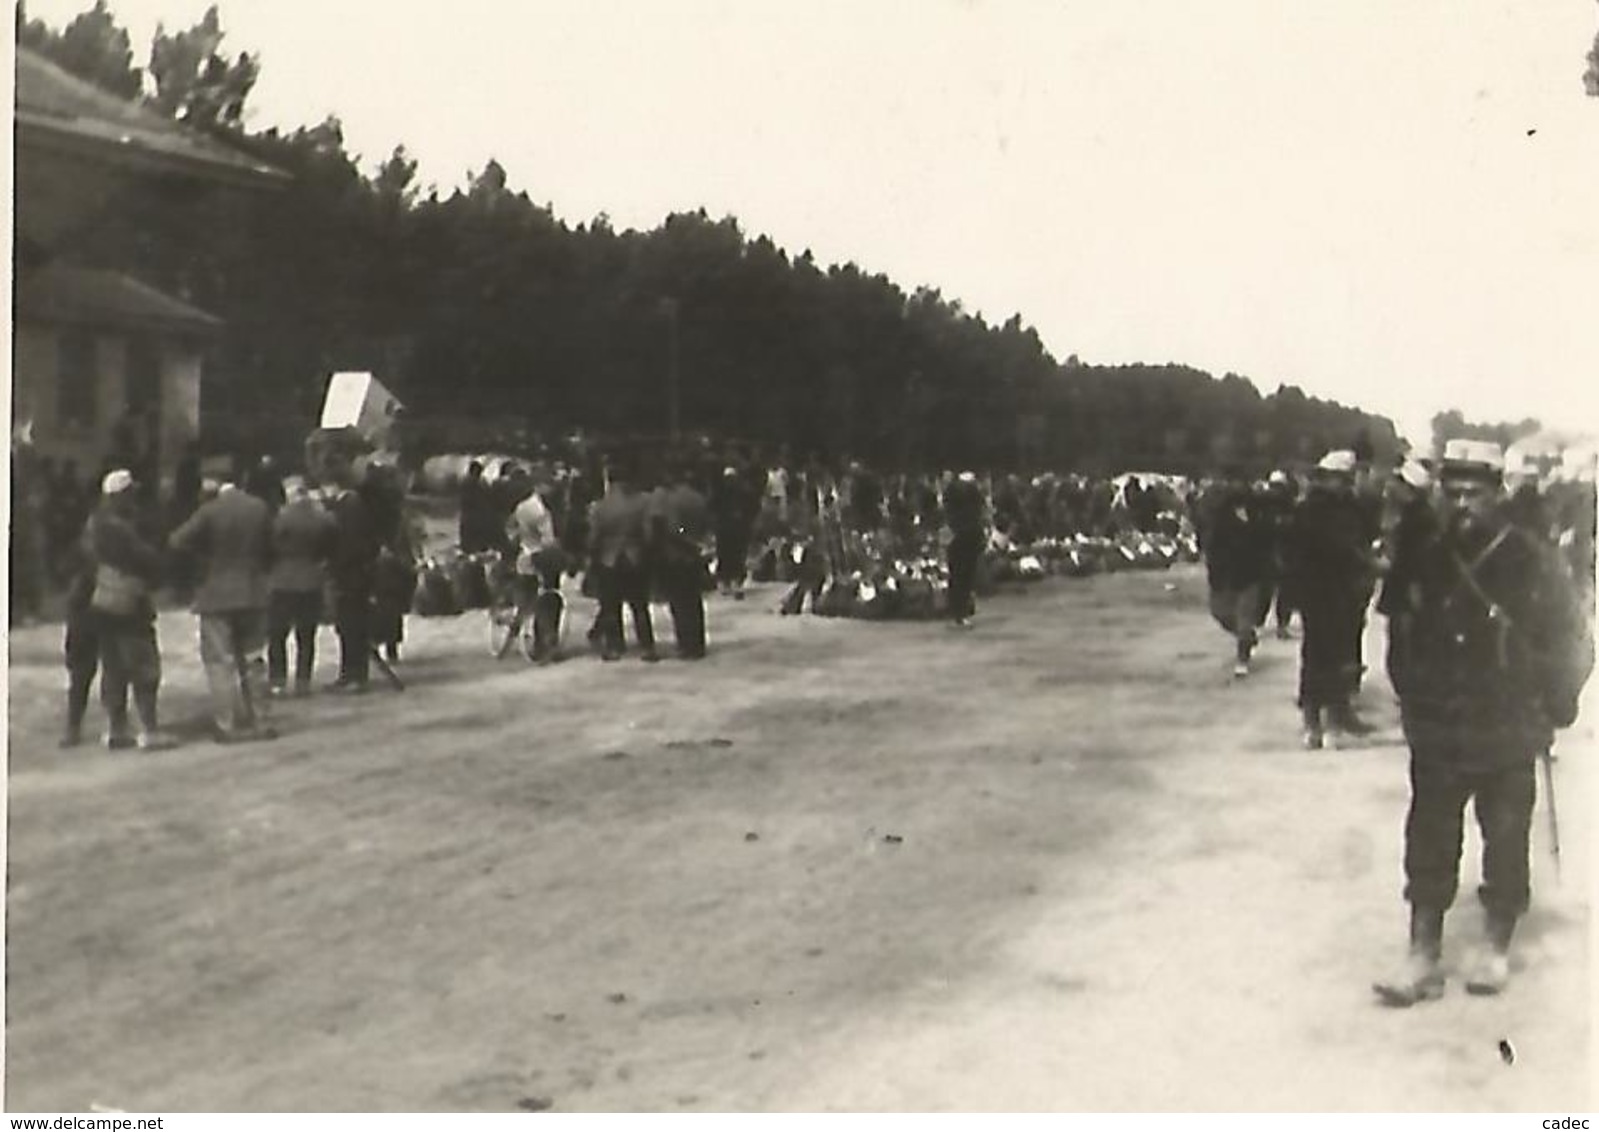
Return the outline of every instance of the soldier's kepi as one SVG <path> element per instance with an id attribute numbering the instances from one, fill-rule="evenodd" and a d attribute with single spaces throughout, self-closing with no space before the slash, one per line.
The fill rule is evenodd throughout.
<path id="1" fill-rule="evenodd" d="M 1386 612 L 1396 625 L 1389 673 L 1399 698 L 1410 760 L 1411 801 L 1405 827 L 1405 898 L 1411 906 L 1409 951 L 1399 971 L 1373 985 L 1383 1003 L 1403 1007 L 1442 995 L 1446 981 L 1441 963 L 1444 916 L 1457 894 L 1465 805 L 1472 799 L 1483 839 L 1481 902 L 1487 913 L 1488 947 L 1467 967 L 1466 988 L 1474 994 L 1498 994 L 1508 984 L 1511 937 L 1530 900 L 1529 838 L 1536 793 L 1535 761 L 1551 744 L 1555 730 L 1574 723 L 1579 693 L 1592 667 L 1592 651 L 1578 623 L 1574 586 L 1551 548 L 1511 522 L 1504 505 L 1501 456 L 1494 445 L 1462 441 L 1447 445 L 1439 470 L 1441 519 L 1427 536 L 1401 545 L 1392 571 L 1404 591 L 1390 594 Z"/>

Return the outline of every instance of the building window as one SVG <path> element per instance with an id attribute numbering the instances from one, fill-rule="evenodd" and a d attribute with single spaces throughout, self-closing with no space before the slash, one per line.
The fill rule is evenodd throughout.
<path id="1" fill-rule="evenodd" d="M 58 340 L 57 391 L 57 422 L 64 427 L 88 427 L 94 425 L 97 417 L 98 375 L 96 340 L 92 334 L 78 329 L 62 332 Z"/>

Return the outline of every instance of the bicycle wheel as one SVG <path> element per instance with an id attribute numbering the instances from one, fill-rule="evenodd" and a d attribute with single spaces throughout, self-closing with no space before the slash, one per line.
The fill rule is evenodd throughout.
<path id="1" fill-rule="evenodd" d="M 523 619 L 517 607 L 512 604 L 495 604 L 488 607 L 489 641 L 491 654 L 497 659 L 503 659 L 521 636 Z"/>
<path id="2" fill-rule="evenodd" d="M 539 658 L 535 628 L 535 618 L 532 614 L 522 618 L 517 635 L 520 643 L 520 649 L 525 659 L 531 664 Z"/>

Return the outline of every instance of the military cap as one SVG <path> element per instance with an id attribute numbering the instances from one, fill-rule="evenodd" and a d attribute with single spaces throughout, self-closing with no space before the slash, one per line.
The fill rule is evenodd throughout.
<path id="1" fill-rule="evenodd" d="M 1356 470 L 1358 462 L 1356 455 L 1352 450 L 1341 449 L 1328 452 L 1317 464 L 1317 471 L 1342 474 L 1353 474 Z"/>
<path id="2" fill-rule="evenodd" d="M 1446 443 L 1439 469 L 1439 479 L 1464 479 L 1485 480 L 1497 483 L 1502 479 L 1504 460 L 1500 446 L 1493 442 L 1464 439 L 1454 439 Z"/>

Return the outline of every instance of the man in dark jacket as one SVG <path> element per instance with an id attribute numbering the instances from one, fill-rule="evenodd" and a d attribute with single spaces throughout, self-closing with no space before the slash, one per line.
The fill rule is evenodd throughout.
<path id="1" fill-rule="evenodd" d="M 619 468 L 612 472 L 609 490 L 593 507 L 590 531 L 590 562 L 596 575 L 599 607 L 597 625 L 604 661 L 620 660 L 624 649 L 622 606 L 630 608 L 643 661 L 658 661 L 649 603 L 648 546 L 648 514 L 646 497 L 636 490 L 630 471 Z"/>
<path id="2" fill-rule="evenodd" d="M 1263 627 L 1268 614 L 1274 614 L 1276 639 L 1285 640 L 1291 638 L 1290 623 L 1297 608 L 1286 569 L 1294 512 L 1297 499 L 1297 487 L 1293 479 L 1286 471 L 1279 469 L 1271 472 L 1265 492 L 1257 501 L 1271 534 L 1270 571 L 1262 593 L 1257 627 Z"/>
<path id="3" fill-rule="evenodd" d="M 750 543 L 758 501 L 735 466 L 728 465 L 713 491 L 709 505 L 714 516 L 716 555 L 716 578 L 720 590 L 738 600 L 743 600 Z"/>
<path id="4" fill-rule="evenodd" d="M 1409 620 L 1404 663 L 1394 672 L 1410 761 L 1411 802 L 1405 827 L 1405 898 L 1411 906 L 1410 953 L 1398 974 L 1373 985 L 1383 1002 L 1402 1007 L 1441 995 L 1444 985 L 1441 957 L 1444 914 L 1456 898 L 1465 804 L 1472 800 L 1483 841 L 1483 883 L 1478 893 L 1487 913 L 1488 949 L 1467 972 L 1467 990 L 1479 994 L 1498 994 L 1508 982 L 1511 937 L 1530 899 L 1529 836 L 1536 791 L 1535 759 L 1551 745 L 1554 731 L 1575 722 L 1579 695 L 1593 664 L 1592 645 L 1579 622 L 1575 589 L 1549 546 L 1518 528 L 1503 511 L 1498 446 L 1474 441 L 1451 441 L 1439 472 L 1446 513 L 1438 533 L 1407 548 L 1394 570 L 1405 582 L 1391 604 Z"/>
<path id="5" fill-rule="evenodd" d="M 1354 495 L 1355 456 L 1349 451 L 1335 451 L 1325 456 L 1313 473 L 1306 497 L 1297 507 L 1291 532 L 1287 576 L 1297 598 L 1303 626 L 1299 696 L 1306 748 L 1319 749 L 1324 745 L 1324 725 L 1337 739 L 1365 735 L 1372 729 L 1355 715 L 1352 704 L 1362 673 L 1362 639 L 1367 604 L 1377 571 L 1368 513 Z"/>
<path id="6" fill-rule="evenodd" d="M 986 535 L 985 499 L 974 472 L 964 471 L 945 487 L 943 502 L 944 518 L 951 535 L 947 553 L 949 611 L 953 627 L 966 628 L 976 613 L 975 594 L 977 570 Z"/>
<path id="7" fill-rule="evenodd" d="M 335 629 L 340 643 L 339 676 L 327 689 L 332 692 L 360 694 L 369 690 L 372 643 L 372 610 L 377 564 L 382 544 L 377 522 L 362 494 L 353 486 L 352 475 L 344 475 L 345 482 L 335 484 L 328 509 L 335 525 L 327 567 L 333 595 Z"/>
<path id="8" fill-rule="evenodd" d="M 706 573 L 705 546 L 711 527 L 710 511 L 705 497 L 693 486 L 690 470 L 685 462 L 674 466 L 671 485 L 657 492 L 651 515 L 653 554 L 671 613 L 678 654 L 686 660 L 704 659 L 707 649 L 704 596 Z"/>
<path id="9" fill-rule="evenodd" d="M 269 578 L 269 624 L 268 657 L 269 678 L 273 694 L 284 693 L 288 677 L 287 641 L 292 631 L 296 645 L 294 693 L 300 697 L 309 693 L 314 669 L 316 633 L 321 619 L 326 563 L 334 537 L 333 519 L 300 483 L 287 489 L 288 501 L 275 517 L 273 529 L 273 561 Z"/>
<path id="10" fill-rule="evenodd" d="M 1405 604 L 1413 579 L 1410 575 L 1420 561 L 1419 549 L 1437 535 L 1438 517 L 1434 503 L 1431 472 L 1415 460 L 1408 460 L 1397 470 L 1389 488 L 1387 528 L 1385 532 L 1385 554 L 1388 564 L 1377 600 L 1377 612 L 1388 620 L 1386 668 L 1395 689 L 1403 685 L 1405 663 L 1409 652 L 1405 644 L 1411 621 Z"/>
<path id="11" fill-rule="evenodd" d="M 113 750 L 136 746 L 143 750 L 165 749 L 175 744 L 159 730 L 158 699 L 161 671 L 153 596 L 161 571 L 161 553 L 138 532 L 135 481 L 130 472 L 119 468 L 108 473 L 102 483 L 102 501 L 84 529 L 84 551 L 93 564 L 94 578 L 89 603 L 99 647 L 102 701 L 108 716 L 107 746 Z M 131 688 L 138 722 L 137 737 L 128 735 L 127 698 Z"/>
<path id="12" fill-rule="evenodd" d="M 1274 529 L 1242 477 L 1235 477 L 1220 493 L 1210 517 L 1204 546 L 1211 615 L 1235 639 L 1235 678 L 1243 678 L 1249 675 L 1251 655 L 1257 644 L 1258 621 L 1270 573 Z"/>
<path id="13" fill-rule="evenodd" d="M 275 737 L 265 721 L 267 698 L 266 664 L 268 581 L 272 543 L 272 511 L 267 501 L 229 484 L 224 484 L 216 497 L 204 504 L 170 536 L 173 549 L 200 561 L 200 573 L 193 604 L 199 619 L 201 657 L 209 688 L 215 738 L 226 743 Z"/>
<path id="14" fill-rule="evenodd" d="M 246 477 L 245 489 L 248 493 L 265 502 L 273 513 L 283 506 L 286 500 L 286 494 L 283 477 L 274 459 L 269 456 L 262 456 Z"/>
<path id="15" fill-rule="evenodd" d="M 460 548 L 463 554 L 479 553 L 489 548 L 489 539 L 487 533 L 489 504 L 487 487 L 483 479 L 483 465 L 478 460 L 471 460 L 459 487 L 459 505 L 458 538 Z"/>
<path id="16" fill-rule="evenodd" d="M 99 643 L 98 626 L 90 605 L 94 589 L 95 573 L 92 563 L 78 562 L 69 566 L 71 577 L 65 603 L 64 658 L 68 679 L 66 722 L 59 745 L 62 750 L 78 746 L 82 741 L 82 729 L 94 680 L 99 670 Z M 125 701 L 112 713 L 125 720 L 127 709 Z M 83 558 L 80 550 L 76 557 Z"/>

